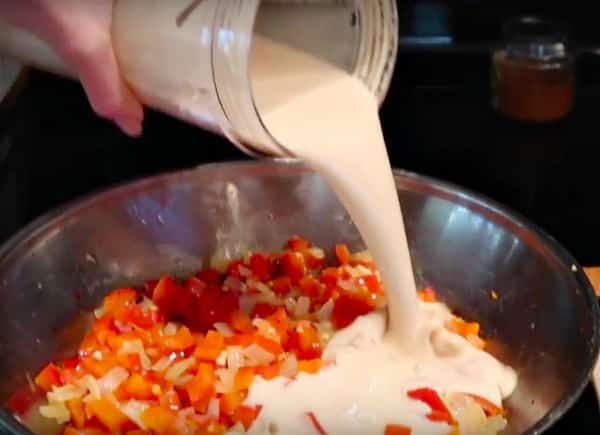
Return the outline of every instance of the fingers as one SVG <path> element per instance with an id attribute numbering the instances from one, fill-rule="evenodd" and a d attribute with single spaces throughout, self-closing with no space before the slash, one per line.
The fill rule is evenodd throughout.
<path id="1" fill-rule="evenodd" d="M 100 41 L 93 46 L 72 55 L 69 60 L 77 70 L 93 109 L 101 116 L 113 121 L 126 133 L 132 136 L 138 136 L 142 133 L 143 107 L 121 77 L 117 62 L 110 41 Z"/>

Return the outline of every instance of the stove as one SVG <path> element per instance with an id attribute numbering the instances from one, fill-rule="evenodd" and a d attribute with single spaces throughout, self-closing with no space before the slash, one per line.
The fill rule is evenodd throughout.
<path id="1" fill-rule="evenodd" d="M 537 223 L 561 241 L 584 265 L 600 264 L 600 234 L 596 217 L 599 211 L 597 170 L 600 154 L 595 137 L 597 118 L 596 102 L 600 96 L 600 88 L 591 87 L 579 95 L 577 108 L 571 118 L 550 126 L 527 127 L 513 124 L 497 115 L 490 106 L 487 56 L 466 57 L 461 64 L 469 73 L 458 82 L 451 80 L 452 69 L 444 69 L 448 82 L 416 86 L 411 81 L 415 71 L 403 69 L 397 74 L 382 112 L 382 120 L 393 165 L 457 183 L 506 204 Z M 136 140 L 127 138 L 109 123 L 99 119 L 93 114 L 79 85 L 39 72 L 30 72 L 0 108 L 0 201 L 4 205 L 0 228 L 0 240 L 4 240 L 28 222 L 52 208 L 83 195 L 140 177 L 194 166 L 202 163 L 244 159 L 248 158 L 225 140 L 155 112 L 148 111 L 143 138 Z M 570 412 L 549 433 L 600 434 L 600 414 L 595 392 L 590 385 Z M 404 53 L 399 62 L 404 65 L 443 61 L 443 56 L 435 56 L 436 60 L 419 58 L 416 54 Z"/>

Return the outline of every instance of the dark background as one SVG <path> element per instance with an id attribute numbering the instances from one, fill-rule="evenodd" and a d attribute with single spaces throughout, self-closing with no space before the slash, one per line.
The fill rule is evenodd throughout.
<path id="1" fill-rule="evenodd" d="M 460 1 L 401 1 L 401 48 L 392 87 L 381 114 L 392 165 L 454 182 L 498 200 L 526 216 L 559 240 L 585 265 L 600 265 L 600 232 L 598 227 L 600 158 L 598 132 L 600 124 L 600 59 L 596 53 L 600 46 L 600 26 L 593 2 L 501 1 L 464 0 Z M 225 140 L 151 111 L 147 114 L 144 136 L 139 140 L 128 139 L 114 127 L 93 114 L 79 85 L 39 72 L 27 73 L 0 109 L 0 240 L 5 239 L 35 217 L 64 202 L 117 183 L 165 171 L 191 167 L 200 163 L 246 158 Z M 534 14 L 561 19 L 570 25 L 576 54 L 577 91 L 575 109 L 569 117 L 557 123 L 545 125 L 525 125 L 508 120 L 491 109 L 490 52 L 502 44 L 502 25 L 506 19 L 522 14 Z M 553 433 L 600 434 L 598 405 L 590 388 L 574 410 Z"/>

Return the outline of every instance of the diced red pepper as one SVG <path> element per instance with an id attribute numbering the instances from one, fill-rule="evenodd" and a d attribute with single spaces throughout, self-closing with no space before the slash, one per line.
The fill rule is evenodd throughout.
<path id="1" fill-rule="evenodd" d="M 281 267 L 285 275 L 289 276 L 293 283 L 297 282 L 306 275 L 307 270 L 305 262 L 304 257 L 301 253 L 297 252 L 287 252 L 280 257 L 280 261 Z"/>
<path id="2" fill-rule="evenodd" d="M 426 404 L 431 408 L 431 412 L 427 417 L 433 421 L 442 421 L 451 425 L 455 424 L 454 418 L 436 391 L 429 388 L 422 388 L 420 389 L 412 390 L 407 393 L 410 398 L 420 401 Z"/>
<path id="3" fill-rule="evenodd" d="M 182 293 L 182 290 L 172 277 L 166 277 L 160 279 L 153 292 L 153 301 L 159 308 L 166 318 L 171 319 L 177 315 L 179 311 L 177 307 L 178 301 Z"/>
<path id="4" fill-rule="evenodd" d="M 232 392 L 223 394 L 220 398 L 220 412 L 228 416 L 233 416 L 238 408 L 240 407 L 244 399 L 244 393 L 240 391 L 236 391 Z"/>
<path id="5" fill-rule="evenodd" d="M 350 263 L 351 261 L 351 254 L 346 244 L 339 244 L 335 246 L 335 251 L 338 261 L 341 265 L 345 265 Z"/>
<path id="6" fill-rule="evenodd" d="M 257 303 L 254 308 L 251 314 L 251 318 L 265 318 L 270 316 L 276 312 L 278 307 L 267 303 Z"/>
<path id="7" fill-rule="evenodd" d="M 272 282 L 272 289 L 275 294 L 280 296 L 284 296 L 288 294 L 291 290 L 292 284 L 291 278 L 288 276 L 280 276 L 282 277 L 275 278 Z"/>
<path id="8" fill-rule="evenodd" d="M 299 359 L 309 360 L 319 358 L 322 353 L 322 345 L 319 333 L 315 326 L 311 322 L 305 321 L 301 321 L 295 329 L 290 332 L 289 338 L 285 346 L 288 351 L 295 353 Z"/>
<path id="9" fill-rule="evenodd" d="M 368 275 L 361 278 L 364 283 L 366 287 L 371 293 L 378 294 L 384 294 L 381 284 L 379 280 L 376 275 L 372 274 L 374 275 Z"/>
<path id="10" fill-rule="evenodd" d="M 24 415 L 45 396 L 41 390 L 37 389 L 33 391 L 27 387 L 17 391 L 10 396 L 6 403 L 7 407 L 14 412 L 19 415 Z"/>
<path id="11" fill-rule="evenodd" d="M 250 428 L 258 416 L 262 408 L 261 406 L 253 407 L 243 405 L 237 408 L 234 414 L 233 419 L 234 423 L 241 423 L 244 427 L 246 431 Z"/>
<path id="12" fill-rule="evenodd" d="M 184 308 L 182 306 L 183 316 L 187 325 L 196 330 L 205 331 L 211 329 L 216 322 L 228 322 L 234 312 L 239 309 L 239 298 L 237 293 L 232 291 L 223 292 L 220 287 L 214 286 L 206 286 L 205 283 L 195 278 L 190 278 L 186 283 L 185 289 Z"/>
<path id="13" fill-rule="evenodd" d="M 257 253 L 250 256 L 250 268 L 254 277 L 261 281 L 265 281 L 269 280 L 271 276 L 270 265 L 270 261 L 268 256 L 264 254 Z"/>
<path id="14" fill-rule="evenodd" d="M 147 297 L 151 298 L 152 299 L 155 287 L 156 287 L 159 282 L 159 280 L 149 280 L 145 282 L 144 283 L 144 291 Z"/>
<path id="15" fill-rule="evenodd" d="M 168 353 L 172 352 L 183 351 L 192 347 L 196 344 L 196 340 L 189 329 L 185 326 L 181 326 L 174 335 L 165 335 L 162 339 L 161 345 L 162 349 Z"/>
<path id="16" fill-rule="evenodd" d="M 220 333 L 210 330 L 205 337 L 201 338 L 198 342 L 198 344 L 194 352 L 194 356 L 201 361 L 215 361 L 219 356 L 225 347 L 225 339 Z"/>
<path id="17" fill-rule="evenodd" d="M 239 369 L 235 376 L 234 387 L 235 391 L 241 391 L 248 390 L 253 382 L 255 375 L 253 368 L 249 367 L 244 367 Z"/>
<path id="18" fill-rule="evenodd" d="M 334 302 L 334 306 L 332 314 L 334 326 L 338 329 L 342 329 L 352 324 L 357 317 L 373 312 L 374 308 L 367 300 L 348 294 L 341 294 Z"/>
<path id="19" fill-rule="evenodd" d="M 229 324 L 234 331 L 239 332 L 246 333 L 251 332 L 255 329 L 249 316 L 244 313 L 240 311 L 235 311 L 230 318 Z"/>
<path id="20" fill-rule="evenodd" d="M 266 380 L 271 380 L 279 376 L 281 367 L 281 362 L 277 361 L 277 362 L 271 364 L 267 366 L 256 367 L 256 374 L 262 377 Z"/>
<path id="21" fill-rule="evenodd" d="M 205 269 L 196 274 L 196 277 L 204 282 L 208 285 L 221 285 L 221 275 L 217 270 L 213 269 Z"/>
<path id="22" fill-rule="evenodd" d="M 139 295 L 138 291 L 134 289 L 124 288 L 113 291 L 104 298 L 103 308 L 105 313 L 110 314 L 122 309 L 125 306 L 129 304 L 135 303 Z"/>
<path id="23" fill-rule="evenodd" d="M 288 249 L 292 250 L 293 251 L 301 251 L 307 249 L 309 249 L 311 246 L 309 242 L 302 238 L 297 236 L 293 236 L 293 237 L 289 239 L 287 243 Z"/>
<path id="24" fill-rule="evenodd" d="M 51 391 L 53 386 L 58 386 L 62 385 L 60 369 L 53 363 L 49 363 L 42 370 L 35 378 L 35 383 L 38 387 L 47 392 Z"/>
<path id="25" fill-rule="evenodd" d="M 327 435 L 327 433 L 319 421 L 314 413 L 315 412 L 307 412 L 306 414 L 309 419 L 310 419 L 311 423 L 319 434 L 322 435 Z"/>
<path id="26" fill-rule="evenodd" d="M 412 431 L 413 430 L 409 427 L 401 425 L 387 425 L 384 434 L 387 435 L 411 435 Z"/>
<path id="27" fill-rule="evenodd" d="M 340 273 L 338 269 L 330 267 L 325 269 L 321 272 L 320 281 L 328 287 L 333 287 L 337 285 L 337 282 L 340 277 Z"/>
<path id="28" fill-rule="evenodd" d="M 198 367 L 198 371 L 194 379 L 185 386 L 191 404 L 201 413 L 205 413 L 209 402 L 211 398 L 215 393 L 215 374 L 212 365 L 205 363 L 200 363 Z"/>
<path id="29" fill-rule="evenodd" d="M 299 289 L 301 294 L 308 297 L 312 300 L 318 298 L 321 292 L 321 287 L 320 283 L 315 277 L 307 277 L 302 278 L 299 282 Z"/>
<path id="30" fill-rule="evenodd" d="M 138 304 L 132 304 L 125 307 L 121 310 L 115 313 L 115 320 L 118 320 L 124 323 L 134 325 L 140 328 L 147 329 L 151 328 L 155 323 L 155 319 L 151 311 L 142 309 Z"/>
<path id="31" fill-rule="evenodd" d="M 280 342 L 284 344 L 287 342 L 288 338 L 289 318 L 285 307 L 278 307 L 276 311 L 272 314 L 266 318 L 267 320 L 276 331 L 280 338 Z"/>

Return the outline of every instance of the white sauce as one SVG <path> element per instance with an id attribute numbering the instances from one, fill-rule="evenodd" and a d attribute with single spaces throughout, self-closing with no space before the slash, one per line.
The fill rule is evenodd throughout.
<path id="1" fill-rule="evenodd" d="M 445 330 L 444 325 L 450 318 L 450 312 L 443 304 L 427 304 L 418 302 L 400 206 L 378 117 L 378 104 L 363 82 L 322 61 L 264 38 L 256 37 L 253 48 L 252 76 L 257 107 L 268 130 L 278 141 L 322 174 L 339 197 L 357 226 L 379 269 L 389 300 L 389 326 L 383 313 L 379 313 L 360 318 L 348 328 L 336 334 L 326 349 L 325 358 L 336 363 L 315 375 L 301 374 L 293 383 L 281 378 L 270 381 L 256 380 L 251 389 L 246 403 L 262 406 L 262 411 L 250 430 L 251 434 L 269 433 L 274 426 L 280 434 L 318 433 L 305 412 L 313 412 L 328 434 L 383 434 L 386 424 L 398 424 L 411 427 L 414 434 L 447 434 L 450 428 L 444 423 L 435 423 L 427 420 L 428 406 L 407 397 L 407 390 L 425 387 L 435 388 L 439 393 L 462 392 L 477 394 L 497 404 L 512 392 L 516 384 L 516 374 L 488 354 L 475 348 L 462 338 Z"/>

